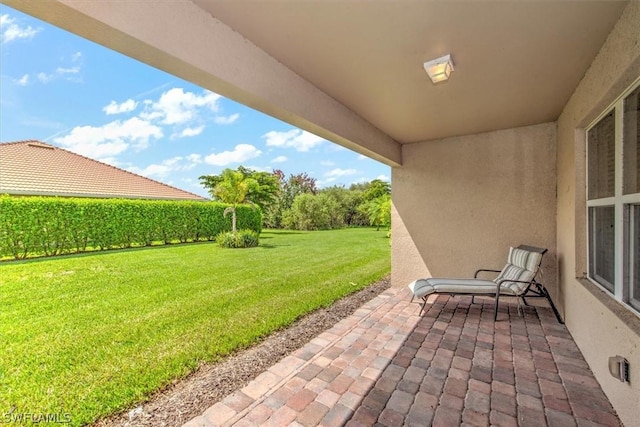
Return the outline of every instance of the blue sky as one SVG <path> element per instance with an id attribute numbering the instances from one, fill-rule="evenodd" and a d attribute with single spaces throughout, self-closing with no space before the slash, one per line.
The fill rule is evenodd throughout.
<path id="1" fill-rule="evenodd" d="M 319 187 L 344 185 L 376 179 L 390 180 L 390 168 L 380 163 L 142 63 L 0 4 L 0 141 L 5 142 L 34 139 L 40 140 L 206 197 L 207 193 L 199 184 L 198 177 L 241 165 L 263 171 L 282 170 L 286 175 L 305 172 L 317 179 Z"/>

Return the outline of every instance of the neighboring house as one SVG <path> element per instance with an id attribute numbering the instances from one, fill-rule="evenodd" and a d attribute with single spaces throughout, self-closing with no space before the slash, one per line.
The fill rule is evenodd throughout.
<path id="1" fill-rule="evenodd" d="M 421 276 L 470 276 L 476 268 L 503 266 L 509 245 L 526 244 L 547 247 L 543 279 L 560 309 L 571 334 L 624 424 L 637 426 L 640 397 L 640 177 L 638 166 L 638 114 L 640 71 L 640 1 L 580 1 L 446 2 L 442 1 L 344 2 L 218 2 L 199 0 L 179 2 L 106 2 L 55 0 L 40 2 L 4 0 L 6 4 L 392 166 L 392 285 L 400 287 Z M 423 62 L 450 53 L 456 67 L 447 83 L 431 84 L 423 70 Z M 622 355 L 631 362 L 630 382 L 621 382 L 609 373 L 608 357 Z"/>
<path id="2" fill-rule="evenodd" d="M 146 199 L 183 200 L 208 200 L 203 197 L 115 167 L 74 153 L 52 145 L 37 141 L 18 141 L 20 142 L 0 143 L 0 194 L 27 196 L 50 196 L 73 197 Z"/>

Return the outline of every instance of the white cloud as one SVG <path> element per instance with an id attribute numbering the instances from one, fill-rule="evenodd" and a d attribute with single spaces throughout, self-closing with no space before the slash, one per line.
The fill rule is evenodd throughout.
<path id="1" fill-rule="evenodd" d="M 191 162 L 195 164 L 199 164 L 202 163 L 202 156 L 199 154 L 191 154 L 187 156 L 187 159 Z"/>
<path id="2" fill-rule="evenodd" d="M 234 163 L 239 163 L 258 157 L 262 152 L 252 145 L 248 144 L 237 144 L 233 151 L 225 151 L 218 154 L 212 154 L 205 157 L 204 161 L 208 164 L 218 166 L 225 166 Z"/>
<path id="3" fill-rule="evenodd" d="M 8 14 L 0 15 L 0 39 L 2 44 L 8 43 L 20 39 L 30 39 L 32 38 L 41 31 L 41 29 L 28 26 L 22 26 L 17 23 L 15 19 L 11 18 Z"/>
<path id="4" fill-rule="evenodd" d="M 370 158 L 362 154 L 360 154 L 357 156 L 357 160 L 371 160 Z"/>
<path id="5" fill-rule="evenodd" d="M 352 184 L 365 183 L 371 182 L 369 181 L 371 180 L 365 177 L 361 177 L 356 180 L 352 182 Z"/>
<path id="6" fill-rule="evenodd" d="M 171 172 L 171 168 L 169 166 L 161 164 L 151 164 L 145 168 L 141 169 L 134 167 L 130 168 L 130 171 L 143 176 L 150 177 L 156 176 L 159 177 L 165 177 Z"/>
<path id="7" fill-rule="evenodd" d="M 293 129 L 287 132 L 271 131 L 262 136 L 266 141 L 266 146 L 283 147 L 291 147 L 300 152 L 308 152 L 309 150 L 325 141 L 323 138 L 299 129 Z"/>
<path id="8" fill-rule="evenodd" d="M 335 164 L 335 162 L 329 160 L 325 160 L 320 162 L 320 165 L 328 167 L 334 166 Z"/>
<path id="9" fill-rule="evenodd" d="M 325 173 L 324 176 L 330 178 L 334 178 L 352 175 L 359 173 L 354 169 L 345 169 L 337 168 Z"/>
<path id="10" fill-rule="evenodd" d="M 144 176 L 164 178 L 168 176 L 173 172 L 180 171 L 185 171 L 193 169 L 197 163 L 201 163 L 201 156 L 198 154 L 192 154 L 185 157 L 179 156 L 174 157 L 163 160 L 161 163 L 148 165 L 144 168 L 140 168 L 136 166 L 129 167 L 130 171 Z M 195 158 L 199 161 L 194 162 Z"/>
<path id="11" fill-rule="evenodd" d="M 147 147 L 151 138 L 158 139 L 163 136 L 162 128 L 135 117 L 124 121 L 114 121 L 99 127 L 89 126 L 80 126 L 73 129 L 66 136 L 54 138 L 55 142 L 77 153 L 99 159 L 115 156 L 125 151 L 131 146 L 137 149 L 142 149 Z"/>
<path id="12" fill-rule="evenodd" d="M 115 157 L 103 157 L 99 159 L 101 162 L 109 164 L 116 167 L 120 167 L 120 169 L 122 165 L 121 164 Z"/>
<path id="13" fill-rule="evenodd" d="M 181 88 L 172 88 L 161 95 L 157 102 L 148 103 L 144 101 L 149 107 L 149 111 L 144 112 L 141 117 L 148 120 L 160 119 L 162 124 L 173 125 L 183 124 L 191 121 L 196 118 L 200 108 L 207 108 L 215 112 L 219 110 L 218 102 L 221 96 L 209 91 L 204 91 L 202 95 L 198 95 L 192 92 L 186 92 Z"/>
<path id="14" fill-rule="evenodd" d="M 339 178 L 356 174 L 359 173 L 354 169 L 345 169 L 337 168 L 332 170 L 325 173 L 324 176 L 326 178 L 323 182 L 324 184 L 328 184 L 335 181 Z"/>
<path id="15" fill-rule="evenodd" d="M 47 83 L 53 79 L 54 77 L 54 75 L 53 74 L 49 74 L 42 72 L 41 72 L 37 74 L 37 76 L 38 80 L 43 83 Z"/>
<path id="16" fill-rule="evenodd" d="M 256 172 L 272 172 L 273 169 L 269 166 L 262 167 L 260 166 L 247 166 L 247 168 Z"/>
<path id="17" fill-rule="evenodd" d="M 220 109 L 221 96 L 207 90 L 198 93 L 186 91 L 179 87 L 173 87 L 163 92 L 156 100 L 146 99 L 140 102 L 143 111 L 139 114 L 140 118 L 162 126 L 173 126 L 171 139 L 198 136 L 206 129 L 205 123 L 212 118 L 215 123 L 224 125 L 236 122 L 241 115 L 237 113 L 227 116 L 215 115 Z M 113 101 L 107 108 L 117 109 L 118 104 Z"/>
<path id="18" fill-rule="evenodd" d="M 45 84 L 57 79 L 62 79 L 74 82 L 81 82 L 82 78 L 80 75 L 81 68 L 80 64 L 67 67 L 59 66 L 54 71 L 49 73 L 45 72 L 40 72 L 34 75 L 40 82 Z M 81 52 L 77 52 L 70 57 L 73 64 L 77 64 L 82 56 Z"/>
<path id="19" fill-rule="evenodd" d="M 279 156 L 275 158 L 270 162 L 273 163 L 282 163 L 288 161 L 288 158 L 285 156 Z"/>
<path id="20" fill-rule="evenodd" d="M 77 74 L 81 71 L 79 66 L 75 66 L 73 67 L 66 68 L 62 67 L 58 67 L 56 70 L 56 74 L 60 75 L 71 74 Z"/>
<path id="21" fill-rule="evenodd" d="M 20 79 L 16 80 L 16 83 L 21 86 L 27 86 L 29 83 L 29 76 L 28 74 L 24 74 Z"/>
<path id="22" fill-rule="evenodd" d="M 205 127 L 204 125 L 192 128 L 187 128 L 183 129 L 180 133 L 175 136 L 179 137 L 190 137 L 200 135 L 203 131 Z"/>
<path id="23" fill-rule="evenodd" d="M 152 164 L 143 169 L 139 170 L 136 168 L 132 168 L 132 171 L 138 171 L 135 173 L 149 177 L 155 176 L 160 177 L 165 177 L 174 170 L 173 165 L 182 159 L 181 157 L 176 157 L 174 158 L 165 160 L 160 164 Z"/>
<path id="24" fill-rule="evenodd" d="M 112 100 L 107 106 L 103 107 L 103 111 L 108 115 L 112 115 L 117 114 L 131 112 L 137 108 L 138 103 L 132 99 L 129 99 L 119 104 L 115 102 L 117 101 Z"/>
<path id="25" fill-rule="evenodd" d="M 216 124 L 225 125 L 234 123 L 240 116 L 238 113 L 227 116 L 217 116 L 213 119 Z"/>
<path id="26" fill-rule="evenodd" d="M 150 121 L 153 121 L 159 119 L 163 117 L 163 113 L 158 111 L 154 111 L 152 112 L 148 111 L 144 111 L 139 115 L 142 119 Z M 147 101 L 144 101 L 144 104 L 147 104 Z"/>
<path id="27" fill-rule="evenodd" d="M 383 181 L 390 182 L 390 177 L 387 176 L 383 174 L 381 175 L 379 175 L 376 179 Z"/>
<path id="28" fill-rule="evenodd" d="M 294 138 L 298 135 L 300 131 L 296 129 L 293 129 L 287 132 L 283 132 L 271 131 L 262 136 L 266 141 L 266 145 L 269 146 L 283 147 L 287 146 L 288 141 Z"/>

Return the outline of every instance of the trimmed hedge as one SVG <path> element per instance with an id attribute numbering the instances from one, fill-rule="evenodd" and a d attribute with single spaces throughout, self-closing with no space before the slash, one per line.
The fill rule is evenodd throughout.
<path id="1" fill-rule="evenodd" d="M 213 241 L 220 232 L 231 231 L 231 219 L 222 215 L 228 205 L 215 202 L 114 199 L 99 199 L 40 197 L 13 197 L 0 195 L 0 256 L 20 259 L 35 256 L 52 256 L 65 253 L 85 252 L 88 248 L 101 250 L 177 242 L 190 242 L 204 240 Z M 237 228 L 261 231 L 262 215 L 259 209 L 249 206 L 237 206 Z"/>

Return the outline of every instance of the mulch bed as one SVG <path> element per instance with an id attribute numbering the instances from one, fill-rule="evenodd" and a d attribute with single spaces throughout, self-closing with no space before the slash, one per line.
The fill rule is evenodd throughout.
<path id="1" fill-rule="evenodd" d="M 386 278 L 337 301 L 329 307 L 319 309 L 299 319 L 290 326 L 272 334 L 253 346 L 238 352 L 216 363 L 203 365 L 196 371 L 184 379 L 178 380 L 154 395 L 146 402 L 132 410 L 103 419 L 95 423 L 94 427 L 173 426 L 180 425 L 201 414 L 208 408 L 228 395 L 242 388 L 265 370 L 305 344 L 319 334 L 354 312 L 362 305 L 390 287 L 390 279 Z"/>

